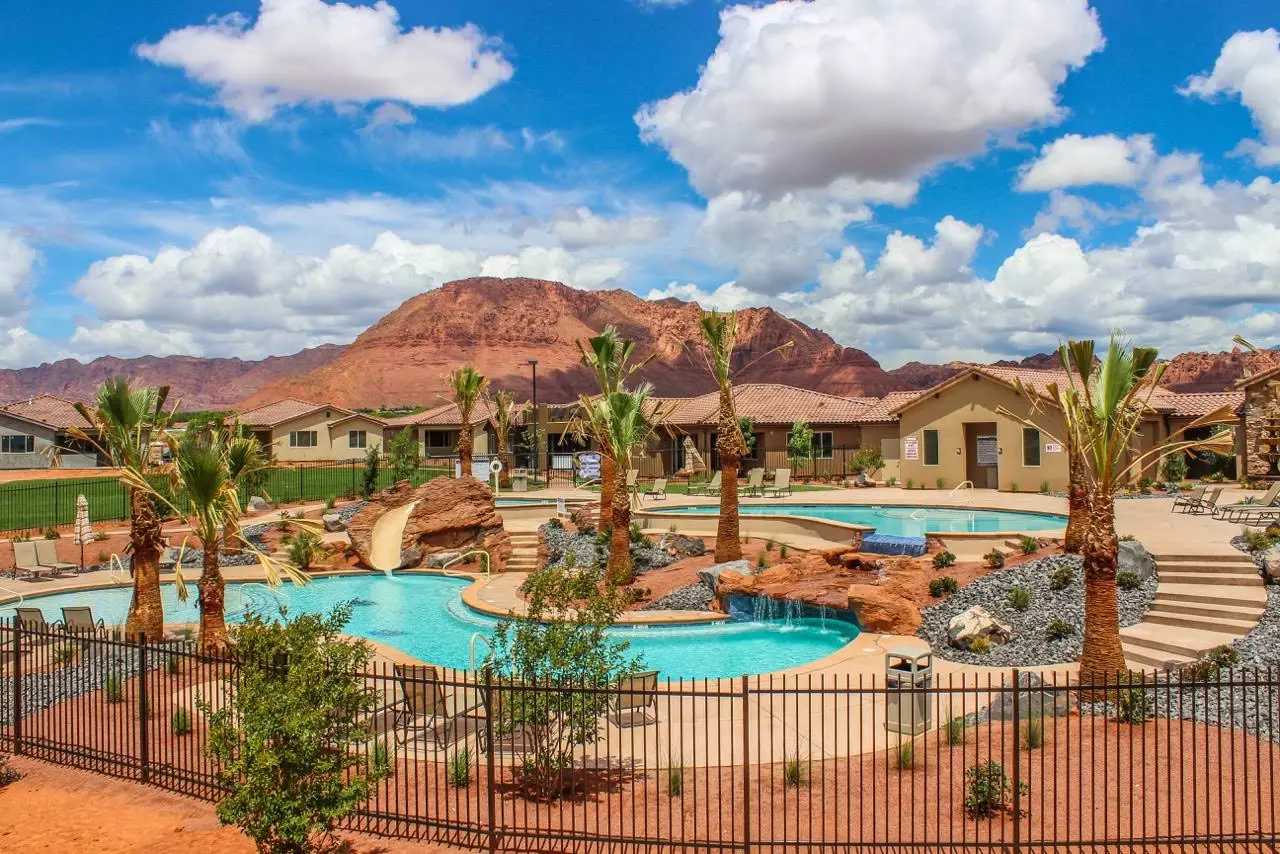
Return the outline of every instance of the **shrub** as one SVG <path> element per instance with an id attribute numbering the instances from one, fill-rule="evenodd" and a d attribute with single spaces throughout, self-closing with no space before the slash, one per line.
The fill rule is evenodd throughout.
<path id="1" fill-rule="evenodd" d="M 932 562 L 934 569 L 941 569 L 953 566 L 956 562 L 956 556 L 948 550 L 937 553 L 933 556 Z"/>
<path id="2" fill-rule="evenodd" d="M 789 786 L 799 786 L 804 782 L 805 774 L 805 767 L 803 761 L 798 757 L 786 759 L 784 763 L 783 774 L 784 783 Z"/>
<path id="3" fill-rule="evenodd" d="M 992 569 L 997 569 L 1002 568 L 1005 564 L 1005 555 L 997 549 L 993 549 L 984 556 L 984 560 L 987 566 Z"/>
<path id="4" fill-rule="evenodd" d="M 563 529 L 563 522 L 557 517 L 551 517 L 545 524 L 546 528 L 557 529 Z"/>
<path id="5" fill-rule="evenodd" d="M 669 796 L 674 797 L 679 797 L 683 795 L 684 772 L 683 764 L 676 764 L 671 766 L 667 770 L 667 783 Z"/>
<path id="6" fill-rule="evenodd" d="M 420 460 L 419 445 L 414 436 L 412 428 L 405 427 L 391 438 L 386 451 L 387 461 L 392 470 L 393 483 L 407 480 L 411 481 L 418 470 Z"/>
<path id="7" fill-rule="evenodd" d="M 1062 640 L 1075 634 L 1076 630 L 1074 625 L 1061 619 L 1054 619 L 1046 629 L 1046 636 L 1051 640 Z"/>
<path id="8" fill-rule="evenodd" d="M 1051 491 L 1050 488 L 1050 483 L 1046 480 L 1047 481 L 1042 481 L 1039 487 L 1039 492 L 1042 494 L 1047 494 Z"/>
<path id="9" fill-rule="evenodd" d="M 78 648 L 74 645 L 68 644 L 56 647 L 52 651 L 52 660 L 55 665 L 65 665 L 71 663 L 76 657 Z"/>
<path id="10" fill-rule="evenodd" d="M 1231 667 L 1238 663 L 1239 655 L 1231 646 L 1222 645 L 1205 654 L 1200 660 L 1184 666 L 1179 671 L 1179 677 L 1184 681 L 1207 681 L 1219 678 L 1222 669 Z"/>
<path id="11" fill-rule="evenodd" d="M 871 474 L 883 468 L 884 459 L 880 449 L 862 448 L 855 452 L 850 461 L 851 472 L 855 474 Z"/>
<path id="12" fill-rule="evenodd" d="M 309 570 L 319 554 L 321 541 L 319 536 L 309 530 L 301 530 L 284 538 L 283 543 L 292 563 L 302 570 Z"/>
<path id="13" fill-rule="evenodd" d="M 123 683 L 121 678 L 118 674 L 110 673 L 103 678 L 102 685 L 102 689 L 106 698 L 107 702 L 115 704 L 123 701 Z"/>
<path id="14" fill-rule="evenodd" d="M 1011 482 L 1011 492 L 1016 493 L 1020 492 L 1020 487 L 1018 482 Z"/>
<path id="15" fill-rule="evenodd" d="M 15 769 L 10 765 L 7 757 L 0 753 L 0 790 L 22 778 L 22 774 Z"/>
<path id="16" fill-rule="evenodd" d="M 103 531 L 94 532 L 93 539 L 96 542 L 101 542 L 109 539 L 109 535 Z"/>
<path id="17" fill-rule="evenodd" d="M 324 507 L 326 511 L 331 511 L 335 509 L 337 500 L 336 497 L 331 495 L 332 496 L 327 497 L 325 501 Z"/>
<path id="18" fill-rule="evenodd" d="M 165 668 L 167 673 L 171 675 L 180 675 L 183 669 L 183 663 L 181 658 L 176 655 L 170 655 L 165 657 Z"/>
<path id="19" fill-rule="evenodd" d="M 944 489 L 946 485 L 946 478 L 938 477 L 935 482 L 937 489 Z"/>
<path id="20" fill-rule="evenodd" d="M 1136 573 L 1129 571 L 1117 572 L 1116 579 L 1117 586 L 1121 589 L 1128 591 L 1134 590 L 1140 587 L 1142 583 L 1141 579 Z"/>
<path id="21" fill-rule="evenodd" d="M 1125 534 L 1119 536 L 1118 540 L 1123 542 L 1127 541 L 1132 542 L 1137 542 L 1137 537 L 1132 534 Z"/>
<path id="22" fill-rule="evenodd" d="M 1058 591 L 1064 590 L 1067 587 L 1074 581 L 1075 575 L 1074 569 L 1069 566 L 1061 566 L 1053 572 L 1049 585 L 1051 590 Z"/>
<path id="23" fill-rule="evenodd" d="M 789 552 L 788 546 L 785 543 L 780 545 L 779 550 L 779 555 L 781 559 L 787 559 Z"/>
<path id="24" fill-rule="evenodd" d="M 54 528 L 50 527 L 44 531 L 43 536 L 45 540 L 57 540 L 61 538 L 61 534 Z"/>
<path id="25" fill-rule="evenodd" d="M 952 746 L 962 745 L 966 743 L 967 737 L 967 722 L 963 716 L 956 716 L 947 721 L 945 727 L 945 740 L 947 745 Z"/>
<path id="26" fill-rule="evenodd" d="M 447 767 L 447 780 L 450 785 L 456 788 L 464 788 L 469 785 L 471 777 L 471 758 L 469 746 L 463 745 L 460 749 L 456 750 L 449 759 Z"/>
<path id="27" fill-rule="evenodd" d="M 908 491 L 914 489 L 914 479 L 908 478 L 905 483 L 905 487 Z"/>
<path id="28" fill-rule="evenodd" d="M 629 528 L 629 539 L 632 544 L 635 544 L 643 542 L 645 538 L 641 527 L 637 522 L 632 522 Z"/>
<path id="29" fill-rule="evenodd" d="M 911 741 L 905 741 L 899 744 L 896 755 L 896 768 L 901 771 L 911 770 L 914 765 L 914 743 Z"/>
<path id="30" fill-rule="evenodd" d="M 1020 586 L 1016 586 L 1010 589 L 1007 598 L 1008 605 L 1016 611 L 1024 611 L 1028 609 L 1031 603 L 1031 597 L 1029 591 L 1025 588 Z"/>
<path id="31" fill-rule="evenodd" d="M 966 794 L 964 805 L 969 815 L 974 818 L 989 817 L 1004 809 L 1010 785 L 1007 775 L 1001 763 L 992 760 L 969 767 L 965 773 L 965 788 Z"/>
<path id="32" fill-rule="evenodd" d="M 929 591 L 931 595 L 936 598 L 940 598 L 945 595 L 955 592 L 958 587 L 956 579 L 950 576 L 943 576 L 943 577 L 932 579 L 929 583 Z"/>
<path id="33" fill-rule="evenodd" d="M 174 710 L 171 715 L 171 728 L 174 734 L 178 736 L 184 736 L 190 734 L 192 730 L 192 723 L 191 716 L 187 709 L 181 707 Z"/>
<path id="34" fill-rule="evenodd" d="M 764 569 L 766 566 L 766 553 L 761 552 L 757 559 L 756 565 L 757 569 Z"/>
<path id="35" fill-rule="evenodd" d="M 1127 682 L 1118 690 L 1115 705 L 1115 719 L 1120 722 L 1137 725 L 1144 723 L 1149 719 L 1151 711 L 1151 701 L 1144 687 L 1135 687 L 1142 685 L 1145 681 L 1145 674 L 1136 674 L 1130 673 Z"/>
<path id="36" fill-rule="evenodd" d="M 365 456 L 361 487 L 361 495 L 366 499 L 372 496 L 378 489 L 380 458 L 380 448 L 375 445 L 367 449 Z"/>
<path id="37" fill-rule="evenodd" d="M 100 551 L 97 556 L 97 563 L 102 564 L 108 563 L 110 560 L 110 555 L 105 551 Z"/>
<path id="38" fill-rule="evenodd" d="M 895 476 L 891 476 L 886 479 L 885 484 L 886 486 L 891 487 L 896 486 L 897 482 L 897 478 Z"/>
<path id="39" fill-rule="evenodd" d="M 217 805 L 218 818 L 225 824 L 234 824 L 255 842 L 260 852 L 305 852 L 368 799 L 378 778 L 356 747 L 368 742 L 373 733 L 369 722 L 380 697 L 361 675 L 368 669 L 373 653 L 368 643 L 343 636 L 353 605 L 343 604 L 327 615 L 303 614 L 291 619 L 282 611 L 282 621 L 267 621 L 252 613 L 231 631 L 240 665 L 237 687 L 223 707 L 215 710 L 202 702 L 199 709 L 209 717 L 207 751 L 219 766 L 219 781 L 227 794 Z"/>
<path id="40" fill-rule="evenodd" d="M 369 755 L 369 767 L 377 777 L 389 777 L 394 776 L 394 761 L 395 757 L 394 746 L 383 737 L 374 742 Z"/>
<path id="41" fill-rule="evenodd" d="M 1275 537 L 1266 531 L 1251 528 L 1246 526 L 1242 530 L 1242 535 L 1247 550 L 1251 552 L 1256 552 L 1265 551 L 1272 547 L 1275 543 Z"/>
<path id="42" fill-rule="evenodd" d="M 1040 548 L 1040 543 L 1037 538 L 1026 535 L 1020 535 L 1018 542 L 1019 547 L 1023 555 L 1029 555 L 1037 553 Z"/>
<path id="43" fill-rule="evenodd" d="M 291 516 L 287 510 L 281 510 L 278 515 L 277 529 L 282 532 L 287 532 L 290 528 Z"/>
<path id="44" fill-rule="evenodd" d="M 1138 481 L 1138 488 L 1141 490 L 1150 490 L 1155 483 L 1154 479 L 1148 476 L 1143 476 Z"/>
<path id="45" fill-rule="evenodd" d="M 771 538 L 767 540 L 765 547 L 767 552 L 771 552 L 778 546 L 774 539 Z"/>
<path id="46" fill-rule="evenodd" d="M 1044 745 L 1044 720 L 1042 716 L 1035 716 L 1027 719 L 1021 730 L 1022 744 L 1027 750 L 1034 750 Z"/>
<path id="47" fill-rule="evenodd" d="M 1177 451 L 1165 457 L 1163 462 L 1162 471 L 1163 478 L 1167 481 L 1177 483 L 1185 479 L 1188 469 L 1187 457 L 1185 452 Z"/>
<path id="48" fill-rule="evenodd" d="M 985 655 L 991 652 L 995 645 L 991 640 L 985 637 L 977 637 L 972 640 L 969 645 L 969 651 L 981 655 Z"/>

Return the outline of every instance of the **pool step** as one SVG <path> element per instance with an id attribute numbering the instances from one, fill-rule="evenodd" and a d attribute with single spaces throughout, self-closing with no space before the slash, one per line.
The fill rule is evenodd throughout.
<path id="1" fill-rule="evenodd" d="M 537 531 L 511 531 L 509 534 L 513 547 L 512 555 L 507 559 L 505 566 L 506 571 L 513 572 L 529 572 L 536 571 L 539 567 L 538 555 L 540 542 L 540 537 Z"/>

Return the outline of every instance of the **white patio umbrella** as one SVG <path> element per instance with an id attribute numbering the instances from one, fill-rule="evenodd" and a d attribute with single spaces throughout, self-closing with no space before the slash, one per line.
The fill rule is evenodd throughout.
<path id="1" fill-rule="evenodd" d="M 85 495 L 79 494 L 76 500 L 76 514 L 73 537 L 73 543 L 80 545 L 80 569 L 84 570 L 84 547 L 86 543 L 91 541 L 94 535 L 90 520 L 88 503 Z"/>

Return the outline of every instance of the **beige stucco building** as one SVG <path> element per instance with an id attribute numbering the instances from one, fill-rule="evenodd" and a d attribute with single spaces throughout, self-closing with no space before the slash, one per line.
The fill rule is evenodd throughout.
<path id="1" fill-rule="evenodd" d="M 382 448 L 385 420 L 328 404 L 319 404 L 292 398 L 287 398 L 240 414 L 241 425 L 247 426 L 279 462 L 340 461 L 363 459 L 370 447 Z"/>

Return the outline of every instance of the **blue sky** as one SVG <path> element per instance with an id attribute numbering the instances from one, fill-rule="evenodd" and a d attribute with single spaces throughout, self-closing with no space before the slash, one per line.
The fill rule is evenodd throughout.
<path id="1" fill-rule="evenodd" d="M 350 338 L 408 297 L 466 275 L 530 275 L 723 306 L 772 305 L 893 366 L 907 360 L 996 359 L 1047 350 L 1065 336 L 1102 335 L 1116 326 L 1167 351 L 1227 348 L 1234 332 L 1270 345 L 1280 329 L 1280 39 L 1274 2 L 1135 2 L 1060 0 L 828 0 L 734 5 L 705 0 L 602 0 L 334 3 L 317 0 L 120 0 L 112 5 L 70 0 L 8 7 L 0 34 L 0 367 L 68 357 L 181 353 L 257 357 Z"/>

